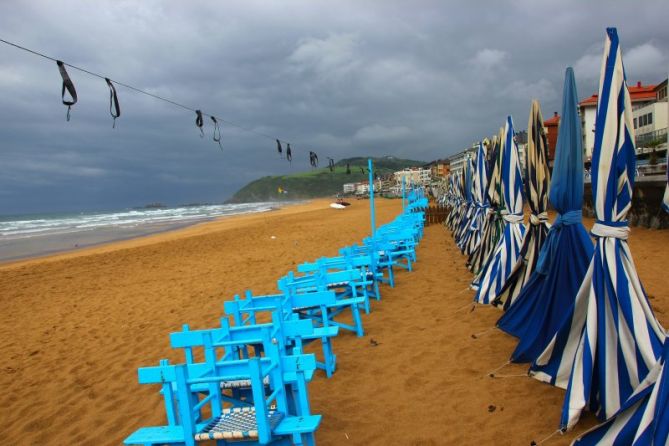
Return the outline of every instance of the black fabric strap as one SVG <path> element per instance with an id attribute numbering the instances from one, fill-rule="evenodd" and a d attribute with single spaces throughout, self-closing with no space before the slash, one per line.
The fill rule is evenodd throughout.
<path id="1" fill-rule="evenodd" d="M 203 116 L 201 111 L 200 110 L 196 110 L 196 119 L 195 123 L 198 128 L 199 128 L 201 133 L 201 137 L 204 137 L 203 124 Z"/>
<path id="2" fill-rule="evenodd" d="M 292 162 L 292 153 L 290 145 L 290 143 L 287 144 L 286 153 L 286 157 L 289 162 Z"/>
<path id="3" fill-rule="evenodd" d="M 213 138 L 214 141 L 217 142 L 221 150 L 223 150 L 223 148 L 221 144 L 221 134 L 220 127 L 217 120 L 214 116 L 210 117 L 214 125 Z"/>
<path id="4" fill-rule="evenodd" d="M 277 146 L 277 150 L 280 156 L 282 157 L 282 147 L 281 143 L 277 138 L 276 140 Z"/>
<path id="5" fill-rule="evenodd" d="M 70 78 L 66 70 L 63 62 L 58 60 L 57 63 L 60 74 L 62 78 L 62 90 L 61 95 L 63 104 L 68 107 L 66 119 L 70 122 L 70 111 L 72 105 L 76 104 L 77 100 L 77 95 L 76 90 L 73 83 Z M 71 100 L 65 100 L 65 92 L 67 91 L 71 98 Z"/>
<path id="6" fill-rule="evenodd" d="M 113 118 L 113 128 L 115 128 L 115 123 L 116 119 L 121 115 L 120 107 L 115 87 L 109 78 L 104 78 L 110 90 L 110 113 Z"/>

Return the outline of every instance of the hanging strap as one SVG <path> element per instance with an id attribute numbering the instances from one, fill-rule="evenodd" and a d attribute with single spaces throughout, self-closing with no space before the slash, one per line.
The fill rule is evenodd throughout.
<path id="1" fill-rule="evenodd" d="M 280 140 L 276 139 L 277 146 L 277 150 L 280 156 L 282 157 L 282 148 Z"/>
<path id="2" fill-rule="evenodd" d="M 197 127 L 198 127 L 201 133 L 201 137 L 204 137 L 203 124 L 203 116 L 201 111 L 200 110 L 196 110 L 195 112 L 197 116 L 196 117 L 195 123 Z"/>
<path id="3" fill-rule="evenodd" d="M 70 111 L 72 105 L 76 104 L 77 100 L 77 95 L 75 87 L 68 74 L 62 61 L 58 60 L 57 63 L 60 74 L 62 78 L 62 90 L 61 95 L 63 104 L 67 106 L 68 108 L 66 117 L 67 121 L 70 121 Z M 65 100 L 65 92 L 67 91 L 71 98 L 71 100 Z"/>
<path id="4" fill-rule="evenodd" d="M 113 118 L 113 128 L 115 128 L 115 123 L 116 119 L 121 115 L 120 107 L 115 87 L 109 78 L 104 78 L 110 90 L 110 113 Z"/>
<path id="5" fill-rule="evenodd" d="M 287 144 L 286 153 L 286 157 L 289 162 L 292 162 L 292 153 L 290 145 L 290 143 Z"/>
<path id="6" fill-rule="evenodd" d="M 214 116 L 210 117 L 214 125 L 213 138 L 214 141 L 217 142 L 221 150 L 223 150 L 223 148 L 221 144 L 221 134 L 220 127 L 217 120 Z"/>

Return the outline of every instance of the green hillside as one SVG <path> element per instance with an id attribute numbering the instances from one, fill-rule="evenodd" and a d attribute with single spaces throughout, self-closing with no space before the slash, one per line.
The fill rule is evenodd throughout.
<path id="1" fill-rule="evenodd" d="M 235 193 L 228 203 L 238 203 L 264 201 L 291 200 L 331 196 L 342 191 L 343 184 L 368 180 L 367 167 L 367 158 L 358 157 L 339 160 L 336 164 L 333 173 L 327 167 L 314 169 L 304 172 L 281 176 L 267 176 L 253 181 L 245 186 Z M 383 157 L 381 158 L 373 158 L 375 174 L 380 175 L 388 174 L 407 167 L 423 166 L 425 162 L 391 157 Z M 347 162 L 350 166 L 351 174 L 346 174 L 346 168 Z M 288 192 L 283 194 L 279 193 L 279 188 Z M 361 167 L 365 167 L 365 173 L 361 173 Z"/>

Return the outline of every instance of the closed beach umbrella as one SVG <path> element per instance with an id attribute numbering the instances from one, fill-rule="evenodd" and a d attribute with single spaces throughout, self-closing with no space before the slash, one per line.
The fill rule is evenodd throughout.
<path id="1" fill-rule="evenodd" d="M 501 169 L 502 147 L 504 129 L 501 127 L 499 135 L 493 137 L 491 145 L 488 151 L 488 164 L 486 169 L 488 174 L 488 184 L 485 190 L 489 206 L 486 210 L 482 231 L 482 237 L 478 247 L 470 256 L 468 260 L 468 268 L 476 275 L 472 283 L 472 288 L 477 289 L 480 281 L 483 270 L 495 247 L 501 235 L 504 225 L 501 215 Z"/>
<path id="2" fill-rule="evenodd" d="M 573 70 L 567 67 L 564 84 L 562 109 L 549 198 L 553 207 L 558 213 L 540 253 L 538 264 L 529 281 L 523 288 L 516 301 L 500 319 L 497 324 L 500 329 L 519 338 L 519 342 L 511 357 L 513 362 L 532 362 L 542 353 L 561 326 L 569 323 L 573 314 L 574 301 L 586 272 L 593 253 L 593 243 L 582 223 L 582 213 L 584 176 L 581 126 L 578 110 L 578 99 Z M 557 351 L 563 348 L 567 338 L 554 339 Z"/>
<path id="3" fill-rule="evenodd" d="M 536 360 L 531 369 L 535 377 L 567 389 L 561 417 L 561 429 L 566 430 L 574 426 L 587 405 L 602 421 L 614 415 L 657 363 L 665 337 L 665 332 L 656 319 L 638 277 L 627 241 L 629 232 L 627 214 L 631 206 L 635 167 L 635 153 L 631 103 L 626 81 L 616 28 L 608 28 L 601 74 L 595 128 L 595 141 L 592 161 L 593 165 L 592 186 L 597 221 L 591 231 L 596 239 L 594 254 L 576 298 L 572 318 L 555 334 L 556 338 L 567 338 L 564 348 L 556 349 L 552 342 Z"/>
<path id="4" fill-rule="evenodd" d="M 471 220 L 469 227 L 469 233 L 465 242 L 463 253 L 468 256 L 472 254 L 477 248 L 481 240 L 483 230 L 485 214 L 488 203 L 486 192 L 487 180 L 487 173 L 486 146 L 483 142 L 479 142 L 476 154 L 472 190 L 473 204 L 473 208 Z"/>
<path id="5" fill-rule="evenodd" d="M 463 192 L 464 200 L 460 223 L 454 235 L 456 243 L 462 252 L 464 248 L 464 245 L 468 232 L 472 215 L 473 205 L 473 196 L 472 192 L 473 178 L 473 170 L 474 168 L 472 158 L 467 154 L 465 161 L 463 172 Z"/>
<path id="6" fill-rule="evenodd" d="M 548 233 L 549 228 L 547 212 L 548 196 L 550 180 L 550 172 L 548 166 L 548 147 L 539 102 L 535 100 L 532 101 L 528 127 L 528 143 L 525 155 L 525 189 L 531 212 L 530 217 L 520 251 L 520 256 L 502 290 L 497 296 L 494 303 L 502 306 L 506 311 L 513 304 L 523 288 L 529 280 L 535 268 L 540 252 Z"/>
<path id="7" fill-rule="evenodd" d="M 501 213 L 503 219 L 506 224 L 494 252 L 484 268 L 474 301 L 483 304 L 489 304 L 501 290 L 510 274 L 519 257 L 520 249 L 524 233 L 523 216 L 522 176 L 520 166 L 517 146 L 515 140 L 512 119 L 508 116 L 505 131 L 505 140 L 503 149 L 501 170 L 502 200 L 504 207 Z"/>
<path id="8" fill-rule="evenodd" d="M 618 413 L 602 424 L 589 431 L 574 442 L 573 446 L 618 445 L 642 446 L 651 445 L 661 446 L 669 444 L 669 368 L 666 364 L 669 359 L 669 342 L 665 342 L 663 352 L 659 361 L 624 404 Z"/>

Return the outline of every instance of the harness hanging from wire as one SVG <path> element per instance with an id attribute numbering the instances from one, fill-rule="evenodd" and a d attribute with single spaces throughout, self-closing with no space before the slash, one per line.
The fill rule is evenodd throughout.
<path id="1" fill-rule="evenodd" d="M 112 82 L 109 78 L 104 78 L 109 88 L 110 92 L 110 106 L 109 104 L 110 113 L 113 119 L 113 128 L 115 128 L 116 119 L 120 116 L 121 112 L 119 103 L 115 87 Z"/>
<path id="2" fill-rule="evenodd" d="M 330 171 L 330 172 L 334 172 L 334 166 L 335 168 L 334 161 L 332 158 L 328 157 L 328 167 Z"/>
<path id="3" fill-rule="evenodd" d="M 217 120 L 214 116 L 210 117 L 214 125 L 213 136 L 213 141 L 217 142 L 219 146 L 219 147 L 222 151 L 223 149 L 221 142 L 221 132 L 219 124 Z"/>
<path id="4" fill-rule="evenodd" d="M 203 115 L 200 109 L 195 111 L 196 115 L 195 125 L 199 128 L 201 134 L 201 138 L 205 137 L 204 136 L 203 125 Z"/>
<path id="5" fill-rule="evenodd" d="M 69 123 L 70 119 L 70 115 L 71 107 L 76 104 L 77 100 L 77 95 L 75 87 L 66 70 L 63 62 L 59 60 L 56 61 L 62 80 L 62 88 L 61 95 L 63 104 L 68 107 L 67 112 L 66 119 Z M 70 96 L 70 100 L 66 100 L 65 95 L 66 90 Z"/>
<path id="6" fill-rule="evenodd" d="M 290 145 L 290 143 L 287 143 L 286 154 L 286 159 L 290 162 L 292 163 L 292 153 Z"/>
<path id="7" fill-rule="evenodd" d="M 281 158 L 283 157 L 282 152 L 282 147 L 281 143 L 279 139 L 276 139 L 277 146 L 277 150 L 279 155 Z"/>
<path id="8" fill-rule="evenodd" d="M 318 158 L 315 152 L 311 151 L 309 153 L 310 159 L 310 163 L 312 167 L 317 167 L 318 165 Z"/>

